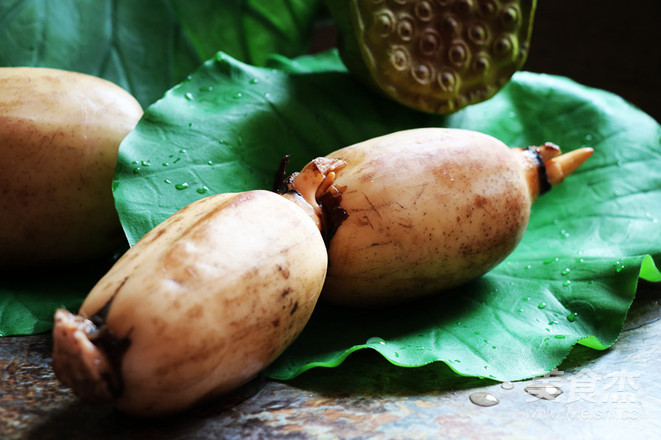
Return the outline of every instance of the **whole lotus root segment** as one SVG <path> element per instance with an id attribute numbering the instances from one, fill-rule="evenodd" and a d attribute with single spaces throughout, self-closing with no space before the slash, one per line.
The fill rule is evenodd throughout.
<path id="1" fill-rule="evenodd" d="M 126 252 L 90 292 L 76 315 L 60 309 L 55 313 L 53 364 L 57 377 L 85 401 L 110 404 L 128 414 L 147 417 L 162 416 L 183 410 L 204 399 L 231 391 L 255 376 L 291 344 L 305 326 L 316 304 L 324 281 L 327 265 L 327 251 L 318 228 L 305 212 L 282 196 L 268 191 L 250 191 L 242 193 L 218 194 L 191 203 L 157 226 Z"/>
<path id="2" fill-rule="evenodd" d="M 534 200 L 576 170 L 593 152 L 587 147 L 563 154 L 556 145 L 549 143 L 537 147 L 511 148 L 493 137 L 473 131 L 455 129 L 425 128 L 393 133 L 338 150 L 325 157 L 322 163 L 342 163 L 341 167 L 333 170 L 333 183 L 327 188 L 341 193 L 339 206 L 347 213 L 328 241 L 329 268 L 321 298 L 338 304 L 360 307 L 386 306 L 445 291 L 479 277 L 493 268 L 512 252 L 524 235 Z M 310 185 L 324 180 L 318 158 L 291 179 L 290 189 L 302 194 L 320 196 Z"/>
<path id="3" fill-rule="evenodd" d="M 141 106 L 131 94 L 112 82 L 86 74 L 49 68 L 23 67 L 2 67 L 0 71 L 0 245 L 0 270 L 30 270 L 57 265 L 76 264 L 109 257 L 124 246 L 125 239 L 113 199 L 112 186 L 120 143 L 139 121 L 143 113 Z"/>
<path id="4" fill-rule="evenodd" d="M 400 103 L 425 112 L 446 114 L 490 98 L 508 82 L 514 72 L 522 67 L 528 55 L 536 0 L 415 0 L 411 1 L 391 0 L 327 0 L 342 35 L 340 53 L 349 70 Z"/>

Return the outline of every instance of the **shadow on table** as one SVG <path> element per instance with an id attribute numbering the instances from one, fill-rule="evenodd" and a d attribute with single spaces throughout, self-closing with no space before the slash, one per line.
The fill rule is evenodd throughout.
<path id="1" fill-rule="evenodd" d="M 228 395 L 208 401 L 204 401 L 184 412 L 162 418 L 146 419 L 129 416 L 109 406 L 99 406 L 87 404 L 77 400 L 73 403 L 50 412 L 44 422 L 34 426 L 25 438 L 32 440 L 67 439 L 67 440 L 114 439 L 131 440 L 166 439 L 179 438 L 196 432 L 213 420 L 222 418 L 225 424 L 231 425 L 231 419 L 240 415 L 231 410 L 258 393 L 266 382 L 265 378 L 259 377 Z"/>

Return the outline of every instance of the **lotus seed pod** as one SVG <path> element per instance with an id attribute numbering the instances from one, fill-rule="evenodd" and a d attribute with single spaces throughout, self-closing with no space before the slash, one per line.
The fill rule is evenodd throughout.
<path id="1" fill-rule="evenodd" d="M 514 72 L 522 67 L 528 55 L 536 0 L 380 0 L 326 0 L 341 35 L 340 53 L 345 64 L 352 73 L 398 102 L 421 111 L 446 114 L 455 112 L 468 105 L 483 101 L 491 97 L 507 83 Z"/>
<path id="2" fill-rule="evenodd" d="M 347 216 L 336 228 L 328 243 L 329 265 L 322 298 L 338 304 L 359 307 L 387 306 L 442 292 L 477 278 L 489 271 L 513 251 L 525 233 L 533 201 L 541 194 L 558 184 L 592 154 L 592 149 L 580 149 L 561 156 L 559 148 L 552 144 L 527 148 L 511 148 L 493 137 L 473 131 L 455 129 L 426 128 L 399 132 L 376 138 L 341 149 L 311 163 L 292 178 L 290 190 L 304 195 L 314 193 L 307 185 L 318 182 L 326 182 L 309 202 L 313 206 L 324 199 L 322 192 L 336 192 L 335 199 Z M 324 215 L 327 210 L 317 209 L 318 215 Z M 322 176 L 332 176 L 331 183 Z"/>
<path id="3" fill-rule="evenodd" d="M 302 210 L 282 196 L 265 190 L 210 196 L 186 206 L 147 234 L 122 256 L 90 292 L 76 316 L 65 310 L 58 310 L 55 315 L 53 364 L 57 377 L 85 401 L 112 404 L 123 412 L 139 416 L 160 416 L 182 410 L 205 398 L 233 390 L 256 375 L 280 354 L 298 335 L 309 319 L 323 285 L 327 264 L 326 248 L 316 225 Z"/>

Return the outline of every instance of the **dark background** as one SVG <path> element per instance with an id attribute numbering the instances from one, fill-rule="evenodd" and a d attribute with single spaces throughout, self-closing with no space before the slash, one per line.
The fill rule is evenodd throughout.
<path id="1" fill-rule="evenodd" d="M 660 89 L 661 71 L 661 0 L 639 0 L 628 2 L 610 0 L 538 0 L 532 36 L 531 49 L 524 70 L 567 76 L 583 84 L 611 91 L 630 101 L 660 122 L 661 118 Z"/>

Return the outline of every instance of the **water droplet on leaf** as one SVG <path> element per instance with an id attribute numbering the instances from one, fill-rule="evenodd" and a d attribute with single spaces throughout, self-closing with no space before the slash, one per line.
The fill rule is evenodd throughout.
<path id="1" fill-rule="evenodd" d="M 374 344 L 385 345 L 386 343 L 384 339 L 379 337 L 370 337 L 366 342 L 366 344 Z"/>

